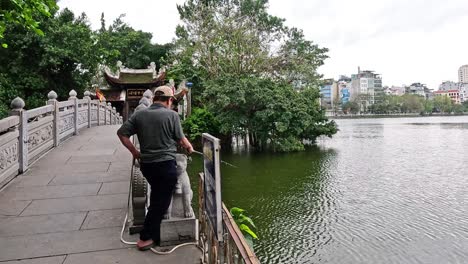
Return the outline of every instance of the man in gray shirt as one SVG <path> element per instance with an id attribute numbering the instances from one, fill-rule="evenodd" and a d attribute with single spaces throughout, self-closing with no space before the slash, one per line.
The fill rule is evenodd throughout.
<path id="1" fill-rule="evenodd" d="M 134 158 L 140 162 L 140 168 L 143 175 L 151 186 L 150 206 L 146 216 L 143 229 L 140 233 L 140 239 L 137 243 L 137 247 L 141 250 L 146 250 L 160 243 L 160 225 L 164 215 L 169 206 L 174 188 L 177 182 L 177 177 L 175 155 L 177 151 L 177 144 L 186 149 L 188 153 L 194 152 L 191 144 L 184 135 L 182 129 L 178 114 L 174 111 L 170 110 L 174 96 L 173 90 L 166 85 L 156 88 L 153 101 L 155 102 L 149 108 L 136 111 L 121 127 L 117 132 L 117 134 L 122 143 L 132 154 Z M 140 144 L 140 151 L 137 150 L 129 138 L 136 133 Z"/>

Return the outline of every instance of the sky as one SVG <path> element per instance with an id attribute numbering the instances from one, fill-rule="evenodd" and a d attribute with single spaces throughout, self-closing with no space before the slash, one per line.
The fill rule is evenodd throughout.
<path id="1" fill-rule="evenodd" d="M 443 80 L 458 81 L 458 67 L 468 63 L 468 0 L 463 0 L 333 0 L 269 0 L 269 14 L 286 19 L 286 25 L 303 29 L 307 39 L 329 49 L 328 58 L 319 71 L 326 78 L 336 78 L 340 75 L 350 75 L 356 73 L 358 66 L 363 70 L 371 70 L 382 75 L 383 85 L 392 86 L 410 85 L 415 82 L 425 83 L 429 88 L 436 89 Z M 103 11 L 108 24 L 121 14 L 126 14 L 124 21 L 135 29 L 153 33 L 153 42 L 162 43 L 170 42 L 175 36 L 175 28 L 179 21 L 176 5 L 185 2 L 181 0 L 92 0 L 61 0 L 57 3 L 62 9 L 67 7 L 77 14 L 85 12 L 89 18 L 92 28 L 96 29 L 100 27 L 100 16 Z"/>

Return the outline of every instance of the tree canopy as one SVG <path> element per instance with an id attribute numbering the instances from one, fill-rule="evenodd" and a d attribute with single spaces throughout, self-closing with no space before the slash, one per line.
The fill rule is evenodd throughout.
<path id="1" fill-rule="evenodd" d="M 146 32 L 135 30 L 123 21 L 123 16 L 118 17 L 107 29 L 102 17 L 103 27 L 95 32 L 90 27 L 87 16 L 83 14 L 77 16 L 67 8 L 57 13 L 57 9 L 49 9 L 51 16 L 40 16 L 40 11 L 34 9 L 32 16 L 38 18 L 37 22 L 41 27 L 43 34 L 37 34 L 29 29 L 15 22 L 5 23 L 4 40 L 9 43 L 9 48 L 0 48 L 0 61 L 5 62 L 0 64 L 0 119 L 7 114 L 9 104 L 14 97 L 19 96 L 25 99 L 27 108 L 42 106 L 45 102 L 48 91 L 53 90 L 57 92 L 60 99 L 68 98 L 68 92 L 73 89 L 82 95 L 85 89 L 89 89 L 100 73 L 99 66 L 103 64 L 113 66 L 119 60 L 129 67 L 146 68 L 151 61 L 155 61 L 157 65 L 161 64 L 161 57 L 165 57 L 172 44 L 159 45 L 151 43 L 152 35 Z"/>
<path id="2" fill-rule="evenodd" d="M 7 48 L 8 44 L 3 42 L 4 34 L 7 24 L 11 23 L 19 25 L 33 31 L 37 34 L 42 36 L 44 34 L 40 27 L 40 23 L 38 18 L 42 16 L 49 17 L 57 8 L 56 2 L 53 0 L 2 0 L 0 3 L 0 42 L 3 48 Z"/>
<path id="3" fill-rule="evenodd" d="M 321 77 L 317 72 L 317 68 L 322 65 L 327 57 L 327 49 L 319 47 L 311 41 L 307 40 L 300 29 L 285 26 L 283 19 L 270 15 L 267 11 L 268 0 L 246 0 L 242 1 L 232 0 L 189 0 L 178 7 L 182 25 L 178 26 L 176 31 L 177 37 L 174 57 L 177 63 L 171 67 L 171 73 L 175 73 L 178 79 L 195 80 L 193 91 L 201 100 L 197 103 L 204 105 L 219 120 L 221 132 L 227 135 L 240 135 L 249 136 L 252 144 L 261 149 L 269 147 L 276 151 L 303 150 L 305 141 L 313 141 L 320 135 L 332 136 L 337 130 L 334 122 L 326 119 L 318 104 L 318 84 Z"/>

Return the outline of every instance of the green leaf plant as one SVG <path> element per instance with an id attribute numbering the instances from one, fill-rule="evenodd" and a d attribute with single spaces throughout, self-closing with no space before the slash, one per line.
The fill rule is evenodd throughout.
<path id="1" fill-rule="evenodd" d="M 254 245 L 253 241 L 258 239 L 258 238 L 257 234 L 253 231 L 257 228 L 251 218 L 244 214 L 247 212 L 243 209 L 236 207 L 234 207 L 230 209 L 230 211 L 231 215 L 241 231 L 247 243 L 253 251 L 253 245 Z"/>

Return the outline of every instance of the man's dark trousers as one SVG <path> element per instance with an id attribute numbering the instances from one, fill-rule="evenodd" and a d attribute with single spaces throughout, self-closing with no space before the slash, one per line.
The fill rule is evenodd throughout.
<path id="1" fill-rule="evenodd" d="M 158 245 L 160 244 L 160 225 L 164 215 L 169 207 L 174 189 L 177 182 L 176 160 L 165 161 L 152 163 L 141 163 L 140 167 L 143 175 L 151 186 L 150 205 L 145 220 L 143 229 L 140 233 L 140 239 L 145 241 L 151 239 Z"/>

